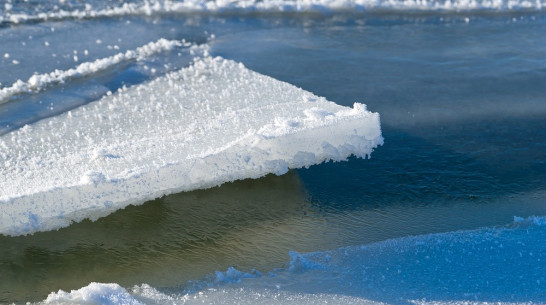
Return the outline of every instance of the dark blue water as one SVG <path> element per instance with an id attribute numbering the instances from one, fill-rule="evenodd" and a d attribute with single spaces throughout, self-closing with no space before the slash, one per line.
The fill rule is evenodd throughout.
<path id="1" fill-rule="evenodd" d="M 242 270 L 257 268 L 263 272 L 283 266 L 288 259 L 288 251 L 320 251 L 407 236 L 509 224 L 515 216 L 546 215 L 546 37 L 546 17 L 538 12 L 435 14 L 360 14 L 253 16 L 167 16 L 58 21 L 2 27 L 0 37 L 12 37 L 0 45 L 0 55 L 16 50 L 23 36 L 35 48 L 21 50 L 25 55 L 18 66 L 3 59 L 2 84 L 41 73 L 73 66 L 73 48 L 90 49 L 88 61 L 120 52 L 97 46 L 96 38 L 128 50 L 163 37 L 204 43 L 212 32 L 211 54 L 239 61 L 250 69 L 300 87 L 344 106 L 358 101 L 367 104 L 369 110 L 380 113 L 385 144 L 377 149 L 369 160 L 356 159 L 292 171 L 288 175 L 234 183 L 213 189 L 173 195 L 124 210 L 93 223 L 87 221 L 56 232 L 38 233 L 30 237 L 0 238 L 0 302 L 42 300 L 51 290 L 80 288 L 92 281 L 115 282 L 127 287 L 144 282 L 161 287 L 180 287 L 187 281 L 233 265 Z M 99 75 L 49 88 L 42 92 L 17 96 L 12 103 L 0 105 L 0 119 L 7 132 L 21 125 L 97 99 L 107 91 L 144 82 L 158 76 L 142 73 L 139 65 L 154 65 L 164 73 L 190 64 L 188 58 L 171 53 L 158 55 L 140 63 L 126 63 Z M 50 62 L 40 39 L 47 40 L 60 56 L 57 62 Z M 507 301 L 506 297 L 488 297 L 492 301 Z M 63 43 L 67 36 L 78 40 Z M 455 289 L 452 283 L 439 288 Z"/>
<path id="2" fill-rule="evenodd" d="M 423 17 L 347 18 L 285 22 L 290 25 L 269 30 L 251 30 L 218 38 L 213 45 L 213 53 L 244 62 L 249 68 L 296 85 L 341 104 L 350 106 L 355 100 L 366 103 L 369 109 L 380 113 L 385 143 L 370 160 L 354 160 L 345 164 L 331 164 L 298 171 L 313 199 L 322 202 L 351 206 L 377 206 L 392 204 L 418 205 L 452 203 L 460 201 L 488 204 L 501 198 L 544 191 L 546 167 L 546 119 L 546 89 L 543 85 L 546 81 L 546 39 L 540 34 L 546 25 L 544 17 L 532 15 L 510 16 L 471 16 L 468 24 L 462 16 L 440 17 Z"/>

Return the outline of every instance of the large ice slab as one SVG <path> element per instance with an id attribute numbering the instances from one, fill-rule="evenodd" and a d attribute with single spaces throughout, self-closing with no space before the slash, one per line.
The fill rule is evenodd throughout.
<path id="1" fill-rule="evenodd" d="M 208 57 L 196 61 L 193 65 L 145 84 L 122 90 L 95 102 L 58 116 L 29 125 L 0 137 L 0 208 L 0 234 L 18 235 L 60 228 L 87 218 L 94 220 L 131 204 L 136 204 L 170 193 L 212 187 L 232 180 L 261 177 L 269 173 L 283 174 L 290 168 L 304 167 L 330 160 L 341 161 L 352 155 L 363 157 L 369 156 L 373 149 L 383 143 L 378 114 L 367 111 L 365 106 L 357 103 L 352 109 L 335 104 L 296 87 L 249 70 L 242 65 L 225 59 Z"/>

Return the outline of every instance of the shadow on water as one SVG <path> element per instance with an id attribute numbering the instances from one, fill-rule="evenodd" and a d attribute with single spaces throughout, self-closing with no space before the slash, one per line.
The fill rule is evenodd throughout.
<path id="1" fill-rule="evenodd" d="M 499 128 L 490 128 L 497 123 L 478 124 L 455 132 L 447 130 L 440 135 L 429 136 L 427 140 L 421 136 L 383 127 L 383 134 L 386 140 L 385 145 L 377 149 L 370 160 L 355 159 L 350 162 L 335 164 L 330 163 L 298 171 L 313 202 L 345 209 L 358 208 L 362 206 L 375 208 L 390 204 L 425 205 L 440 205 L 468 201 L 477 204 L 487 204 L 507 197 L 511 198 L 520 197 L 545 190 L 543 177 L 546 170 L 546 160 L 543 153 L 546 124 L 542 118 L 521 120 L 505 120 L 502 124 L 508 133 Z M 334 177 L 345 177 L 341 181 Z"/>
<path id="2" fill-rule="evenodd" d="M 239 181 L 210 189 L 176 194 L 145 203 L 141 206 L 131 206 L 95 222 L 85 221 L 57 231 L 37 233 L 31 236 L 13 237 L 0 236 L 0 302 L 42 300 L 49 293 L 58 289 L 68 290 L 83 287 L 93 281 L 104 282 L 115 282 L 128 286 L 145 282 L 157 287 L 180 284 L 188 280 L 202 277 L 209 273 L 232 266 L 247 270 L 259 266 L 267 270 L 286 262 L 288 249 L 296 243 L 311 244 L 306 238 L 310 233 L 305 225 L 299 228 L 290 223 L 289 218 L 303 218 L 306 208 L 305 195 L 297 176 L 293 172 L 280 177 L 270 176 L 253 181 Z"/>

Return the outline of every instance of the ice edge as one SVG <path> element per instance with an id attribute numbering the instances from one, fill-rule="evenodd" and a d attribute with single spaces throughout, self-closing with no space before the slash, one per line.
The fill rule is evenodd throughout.
<path id="1" fill-rule="evenodd" d="M 136 205 L 161 196 L 178 192 L 212 187 L 231 181 L 250 178 L 258 178 L 271 173 L 279 175 L 286 173 L 288 169 L 306 167 L 331 160 L 338 161 L 345 160 L 352 155 L 364 158 L 370 155 L 374 148 L 383 144 L 378 114 L 367 111 L 364 105 L 356 103 L 352 109 L 333 104 L 302 90 L 251 71 L 236 63 L 218 58 L 208 58 L 180 71 L 185 76 L 192 75 L 199 80 L 196 90 L 208 90 L 207 79 L 221 78 L 220 83 L 224 82 L 223 78 L 242 77 L 237 86 L 253 81 L 259 84 L 245 89 L 251 95 L 267 86 L 279 86 L 279 90 L 292 90 L 295 97 L 300 95 L 300 100 L 294 101 L 292 106 L 302 108 L 298 116 L 285 118 L 295 111 L 289 109 L 278 115 L 282 109 L 290 108 L 291 104 L 263 105 L 258 111 L 262 112 L 270 107 L 278 107 L 277 111 L 267 113 L 258 120 L 259 128 L 249 130 L 224 145 L 181 157 L 175 161 L 161 163 L 163 155 L 169 147 L 156 147 L 159 160 L 153 159 L 145 161 L 154 165 L 143 169 L 131 164 L 124 175 L 108 175 L 108 167 L 103 171 L 89 171 L 78 181 L 78 167 L 67 173 L 65 163 L 53 168 L 75 181 L 71 185 L 50 183 L 51 187 L 44 187 L 38 178 L 34 189 L 31 184 L 24 188 L 10 183 L 27 183 L 25 171 L 31 171 L 35 168 L 17 159 L 32 159 L 33 153 L 23 146 L 19 157 L 4 154 L 0 157 L 6 160 L 6 169 L 5 181 L 0 181 L 3 190 L 0 195 L 0 205 L 4 212 L 0 217 L 1 222 L 0 233 L 13 236 L 30 234 L 40 231 L 55 230 L 85 219 L 95 220 L 132 204 Z M 164 77 L 150 83 L 127 90 L 133 92 L 141 88 L 153 91 L 158 84 L 173 83 L 172 78 Z M 84 149 L 96 148 L 92 157 L 109 161 L 115 162 L 116 156 L 100 150 L 94 144 Z M 18 132 L 30 135 L 26 142 L 31 143 L 42 134 L 33 135 L 34 126 Z M 13 136 L 0 138 L 0 146 L 9 147 L 5 141 L 19 141 Z M 52 152 L 47 155 L 47 162 L 54 163 L 58 160 L 54 147 Z M 188 144 L 211 145 L 210 141 L 203 144 L 196 139 Z M 44 120 L 36 125 L 50 126 L 51 120 Z M 104 99 L 122 98 L 122 92 Z M 91 104 L 78 110 L 83 112 L 95 106 Z M 52 118 L 65 124 L 69 118 Z M 138 156 L 140 150 L 136 149 L 132 153 Z M 171 140 L 168 134 L 162 141 Z M 81 154 L 76 147 L 74 155 Z M 63 139 L 59 146 L 67 145 Z M 49 173 L 41 173 L 43 177 L 48 177 Z M 129 138 L 126 144 L 134 145 Z M 113 135 L 111 141 L 118 141 Z M 61 179 L 52 175 L 51 179 Z M 209 121 L 217 119 L 212 116 Z"/>

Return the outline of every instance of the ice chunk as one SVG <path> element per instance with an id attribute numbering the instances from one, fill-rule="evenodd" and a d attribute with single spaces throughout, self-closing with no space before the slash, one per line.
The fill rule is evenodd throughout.
<path id="1" fill-rule="evenodd" d="M 261 274 L 261 273 L 255 270 L 254 269 L 252 273 L 245 273 L 238 270 L 233 267 L 230 267 L 226 272 L 216 271 L 215 273 L 215 277 L 214 281 L 216 284 L 239 283 L 243 280 L 241 279 L 250 278 L 256 278 L 262 275 Z"/>
<path id="2" fill-rule="evenodd" d="M 80 289 L 67 292 L 60 290 L 56 293 L 51 293 L 43 303 L 46 304 L 70 304 L 107 305 L 111 304 L 144 305 L 144 303 L 140 302 L 134 298 L 123 288 L 117 284 L 113 284 L 91 283 L 91 284 Z"/>
<path id="3" fill-rule="evenodd" d="M 341 161 L 350 156 L 367 157 L 376 146 L 383 144 L 379 116 L 357 103 L 352 110 L 315 96 L 313 103 L 307 102 L 311 93 L 247 69 L 241 64 L 220 58 L 205 57 L 196 61 L 193 65 L 145 84 L 121 90 L 98 101 L 1 136 L 0 146 L 0 206 L 3 212 L 0 216 L 0 234 L 18 235 L 60 228 L 87 218 L 94 220 L 131 204 L 137 204 L 166 194 L 216 186 L 232 180 L 261 177 L 269 173 L 283 174 L 290 168 L 305 167 L 328 160 Z"/>

